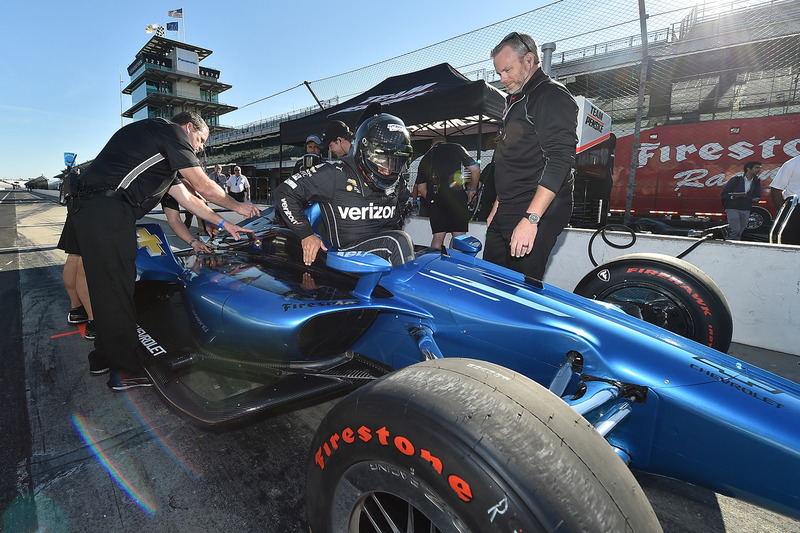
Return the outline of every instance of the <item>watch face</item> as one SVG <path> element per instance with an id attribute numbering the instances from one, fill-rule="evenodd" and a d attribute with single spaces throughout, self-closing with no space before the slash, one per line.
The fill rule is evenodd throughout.
<path id="1" fill-rule="evenodd" d="M 534 213 L 528 213 L 527 215 L 528 221 L 532 224 L 536 224 L 540 221 L 540 217 L 538 214 Z"/>

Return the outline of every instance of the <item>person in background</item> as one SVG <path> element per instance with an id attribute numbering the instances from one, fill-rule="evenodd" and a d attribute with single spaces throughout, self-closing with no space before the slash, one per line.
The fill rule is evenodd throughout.
<path id="1" fill-rule="evenodd" d="M 354 135 L 353 133 L 344 122 L 337 120 L 332 120 L 327 126 L 321 138 L 321 146 L 326 149 L 337 158 L 341 158 L 351 154 Z"/>
<path id="2" fill-rule="evenodd" d="M 293 174 L 296 174 L 302 170 L 310 168 L 322 162 L 321 151 L 322 140 L 316 135 L 309 135 L 306 140 L 304 147 L 304 155 L 295 164 L 293 170 Z"/>
<path id="3" fill-rule="evenodd" d="M 447 143 L 444 137 L 435 138 L 431 147 L 419 163 L 415 185 L 418 194 L 426 200 L 432 235 L 431 247 L 439 249 L 443 244 L 447 233 L 451 233 L 452 238 L 467 233 L 470 216 L 468 205 L 477 188 L 480 175 L 480 166 L 459 143 Z M 470 181 L 466 182 L 463 175 L 464 167 L 470 171 Z"/>
<path id="4" fill-rule="evenodd" d="M 226 183 L 226 187 L 229 194 L 238 202 L 245 202 L 250 201 L 250 187 L 249 180 L 241 172 L 241 168 L 237 165 L 234 169 L 234 173 L 228 179 Z"/>
<path id="5" fill-rule="evenodd" d="M 96 329 L 94 325 L 93 316 L 83 265 L 80 254 L 68 253 L 62 273 L 62 280 L 68 295 L 71 308 L 67 317 L 67 322 L 74 325 L 85 324 L 84 334 L 85 340 L 94 340 L 96 336 Z M 65 243 L 60 241 L 57 247 L 65 250 Z"/>
<path id="6" fill-rule="evenodd" d="M 561 84 L 553 80 L 541 70 L 537 44 L 530 35 L 513 32 L 504 37 L 491 53 L 495 68 L 508 92 L 503 120 L 494 155 L 496 199 L 488 218 L 484 259 L 541 280 L 549 257 L 559 235 L 568 223 L 572 213 L 573 167 L 576 155 L 578 106 L 569 91 Z"/>
<path id="7" fill-rule="evenodd" d="M 776 208 L 780 208 L 788 200 L 795 196 L 800 196 L 800 156 L 795 156 L 783 164 L 774 177 L 770 185 L 770 197 Z M 780 238 L 781 244 L 800 244 L 800 213 L 794 211 L 787 221 Z"/>
<path id="8" fill-rule="evenodd" d="M 770 197 L 774 205 L 778 208 L 782 205 L 786 199 L 792 196 L 800 195 L 800 156 L 795 156 L 783 164 L 775 175 L 770 185 Z"/>
<path id="9" fill-rule="evenodd" d="M 743 168 L 743 173 L 732 176 L 725 184 L 721 192 L 722 203 L 725 209 L 730 230 L 729 240 L 740 240 L 749 220 L 752 205 L 761 199 L 761 185 L 758 177 L 762 169 L 761 161 L 748 161 Z"/>
<path id="10" fill-rule="evenodd" d="M 213 171 L 208 175 L 209 178 L 220 186 L 224 191 L 227 179 L 227 178 L 222 171 L 222 168 L 220 164 L 216 164 Z"/>

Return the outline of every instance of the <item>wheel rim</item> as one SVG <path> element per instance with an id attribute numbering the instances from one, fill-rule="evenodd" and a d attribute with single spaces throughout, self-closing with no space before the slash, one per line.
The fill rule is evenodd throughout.
<path id="1" fill-rule="evenodd" d="M 751 230 L 759 228 L 764 224 L 764 218 L 759 212 L 755 211 L 751 212 L 746 228 Z"/>
<path id="2" fill-rule="evenodd" d="M 470 531 L 430 486 L 412 472 L 400 467 L 383 462 L 365 461 L 353 465 L 345 471 L 335 490 L 330 529 L 334 531 L 347 531 L 351 533 L 466 533 Z"/>
<path id="3" fill-rule="evenodd" d="M 354 533 L 365 533 L 369 532 L 380 533 L 420 532 L 441 533 L 441 531 L 425 513 L 403 498 L 384 492 L 370 492 L 360 499 L 352 512 L 349 532 Z"/>
<path id="4" fill-rule="evenodd" d="M 636 285 L 624 285 L 618 288 L 599 294 L 596 299 L 616 305 L 624 310 L 627 314 L 644 320 L 649 323 L 688 338 L 694 338 L 695 324 L 689 311 L 685 305 L 669 293 L 657 286 L 638 284 Z"/>

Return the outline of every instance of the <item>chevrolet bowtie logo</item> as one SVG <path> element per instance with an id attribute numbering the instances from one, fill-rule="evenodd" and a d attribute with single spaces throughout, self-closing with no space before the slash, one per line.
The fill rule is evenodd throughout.
<path id="1" fill-rule="evenodd" d="M 161 246 L 162 242 L 159 237 L 151 234 L 145 229 L 141 228 L 137 228 L 137 240 L 138 248 L 145 248 L 151 257 L 156 256 L 165 255 L 165 253 Z"/>

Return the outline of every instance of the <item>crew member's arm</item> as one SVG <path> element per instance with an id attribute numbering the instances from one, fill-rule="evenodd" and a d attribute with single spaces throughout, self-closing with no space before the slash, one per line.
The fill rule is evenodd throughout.
<path id="1" fill-rule="evenodd" d="M 255 206 L 250 203 L 242 203 L 238 202 L 228 195 L 223 193 L 217 185 L 210 179 L 205 174 L 199 166 L 180 169 L 181 176 L 190 183 L 193 188 L 204 198 L 208 201 L 220 206 L 234 211 L 247 218 L 261 215 L 260 212 Z"/>
<path id="2" fill-rule="evenodd" d="M 170 186 L 169 194 L 182 206 L 197 216 L 208 222 L 212 223 L 218 228 L 227 230 L 238 241 L 240 233 L 254 234 L 253 230 L 242 228 L 226 220 L 206 205 L 202 200 L 192 193 L 182 184 Z M 186 175 L 181 169 L 181 176 L 186 180 Z M 253 205 L 251 204 L 240 204 L 234 201 L 237 205 Z"/>
<path id="3" fill-rule="evenodd" d="M 165 206 L 164 211 L 169 225 L 177 237 L 181 239 L 185 242 L 197 253 L 202 252 L 211 253 L 211 250 L 207 247 L 205 243 L 192 236 L 188 229 L 180 218 L 180 211 Z"/>
<path id="4" fill-rule="evenodd" d="M 419 160 L 415 181 L 414 190 L 416 194 L 416 198 L 420 197 L 427 200 L 427 184 L 430 179 L 431 170 L 430 165 L 430 157 L 428 152 Z"/>
<path id="5" fill-rule="evenodd" d="M 476 163 L 468 166 L 471 176 L 470 182 L 468 186 L 468 202 L 471 202 L 473 198 L 476 193 L 479 186 L 480 174 L 480 165 Z"/>
<path id="6" fill-rule="evenodd" d="M 290 229 L 300 237 L 303 250 L 303 260 L 306 265 L 312 265 L 320 248 L 328 251 L 321 238 L 315 234 L 310 222 L 305 213 L 305 205 L 315 202 L 330 201 L 334 198 L 335 190 L 335 181 L 322 170 L 311 175 L 304 173 L 295 174 L 279 185 L 275 190 L 276 210 Z"/>
<path id="7" fill-rule="evenodd" d="M 533 109 L 527 109 L 528 113 L 534 113 L 534 123 L 540 125 L 538 133 L 545 162 L 545 167 L 534 196 L 528 207 L 527 213 L 534 213 L 543 216 L 563 184 L 569 179 L 575 161 L 577 142 L 577 105 L 573 97 L 563 90 L 553 88 L 544 95 Z M 531 251 L 538 231 L 538 224 L 532 224 L 525 218 L 521 218 L 512 234 L 510 245 L 512 257 L 522 257 Z"/>
<path id="8" fill-rule="evenodd" d="M 491 210 L 488 216 L 487 215 L 486 223 L 487 229 L 491 224 L 491 223 L 497 211 L 499 204 L 499 200 L 497 197 L 494 202 Z"/>
<path id="9" fill-rule="evenodd" d="M 781 189 L 777 189 L 770 186 L 770 197 L 775 207 L 779 208 L 783 205 L 784 201 L 783 196 L 783 192 Z"/>

